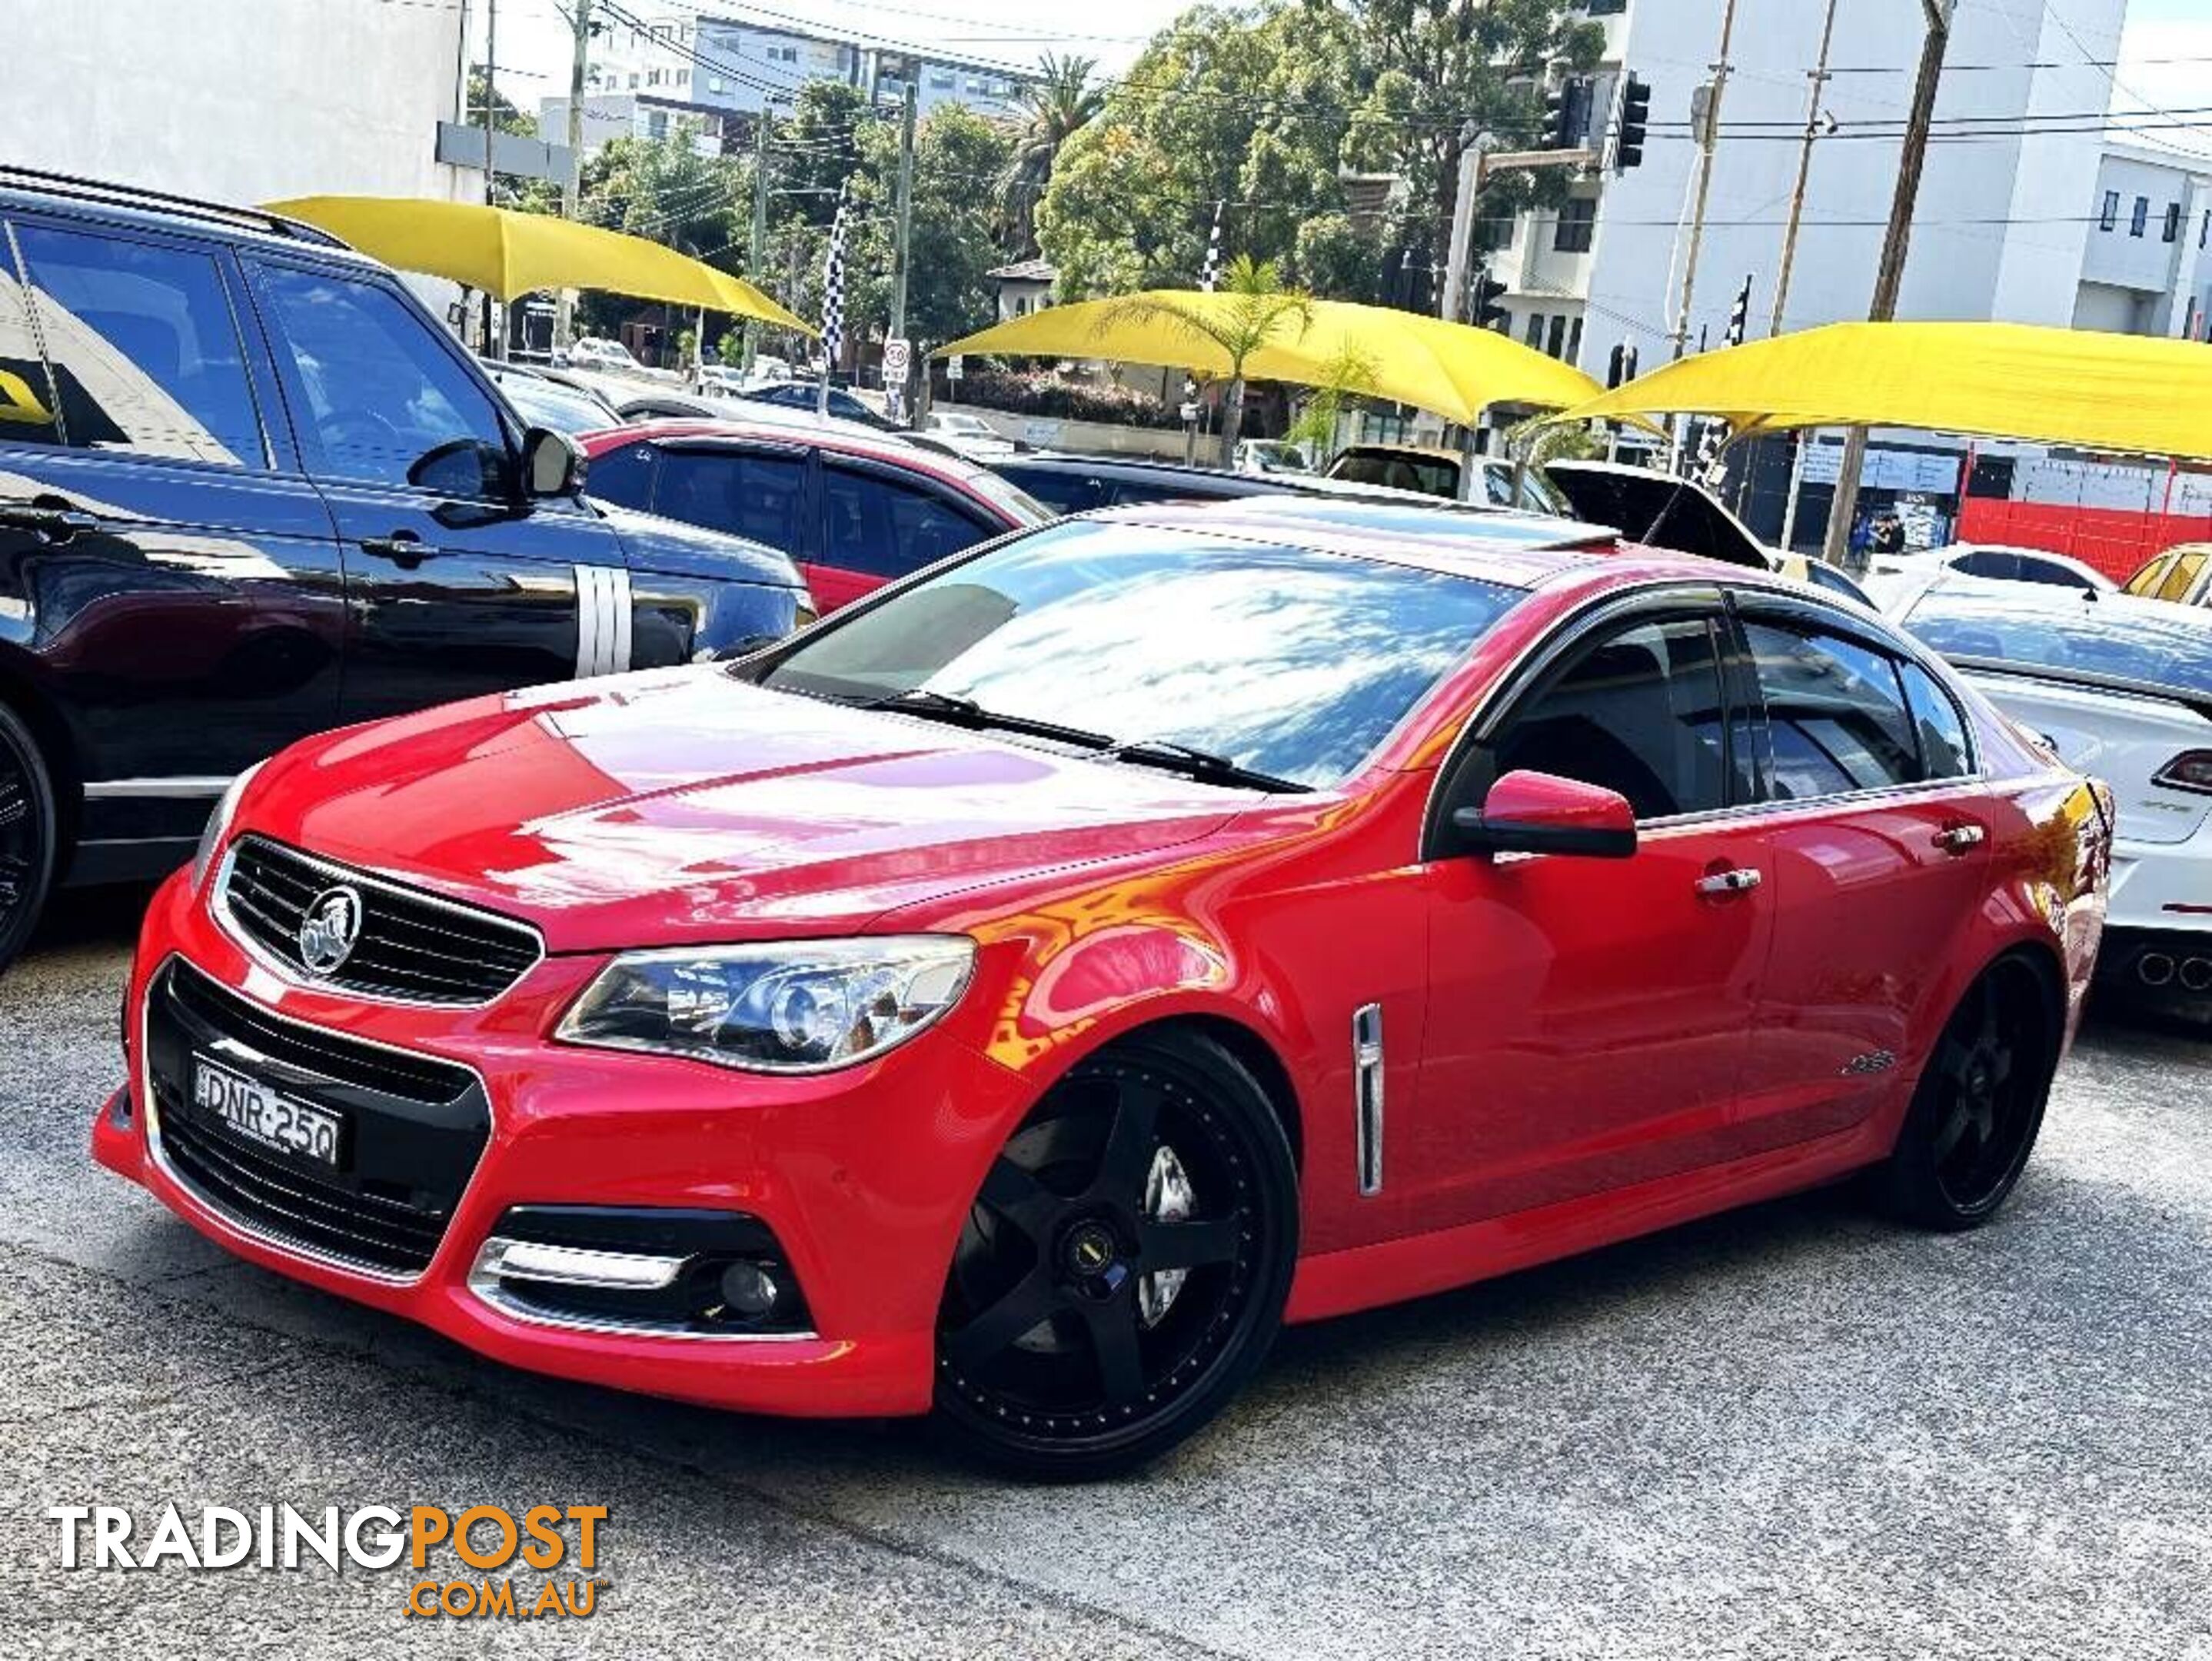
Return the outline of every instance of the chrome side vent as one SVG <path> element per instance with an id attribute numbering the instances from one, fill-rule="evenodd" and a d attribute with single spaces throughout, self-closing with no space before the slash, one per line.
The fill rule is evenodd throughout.
<path id="1" fill-rule="evenodd" d="M 1374 1002 L 1357 1009 L 1352 1019 L 1354 1056 L 1355 1127 L 1358 1191 L 1364 1196 L 1379 1193 L 1383 1183 L 1384 1055 L 1381 1004 Z"/>

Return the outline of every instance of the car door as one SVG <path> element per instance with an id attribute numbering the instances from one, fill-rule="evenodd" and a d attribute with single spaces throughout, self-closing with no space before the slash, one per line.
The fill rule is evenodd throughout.
<path id="1" fill-rule="evenodd" d="M 1942 947 L 1968 923 L 1986 895 L 1992 810 L 1973 765 L 1965 720 L 1952 697 L 1929 670 L 1841 614 L 1760 595 L 1747 597 L 1740 619 L 1760 701 L 1761 822 L 1771 846 L 1775 944 L 1753 1031 L 1742 1110 L 1747 1142 L 1758 1147 L 1784 1145 L 1848 1129 L 1893 1096 L 1896 1068 L 1911 1067 L 1953 957 Z"/>
<path id="2" fill-rule="evenodd" d="M 812 509 L 814 487 L 812 453 L 805 443 L 677 439 L 629 447 L 634 452 L 650 453 L 650 510 L 657 514 L 757 541 L 787 553 L 812 585 L 814 569 L 821 559 L 819 515 Z"/>
<path id="3" fill-rule="evenodd" d="M 947 490 L 886 464 L 824 451 L 821 454 L 822 557 L 806 574 L 818 605 L 825 613 L 986 538 L 998 529 Z"/>
<path id="4" fill-rule="evenodd" d="M 24 213 L 0 234 L 0 665 L 33 684 L 69 729 L 84 794 L 77 875 L 155 872 L 198 832 L 213 797 L 237 771 L 337 718 L 345 614 L 341 556 L 325 505 L 298 470 L 264 360 L 248 350 L 237 266 L 223 241 Z"/>
<path id="5" fill-rule="evenodd" d="M 346 720 L 369 719 L 469 696 L 629 667 L 629 581 L 617 538 L 581 498 L 525 498 L 515 478 L 518 441 L 490 391 L 459 349 L 386 274 L 268 259 L 251 261 L 255 290 L 305 465 L 327 502 L 345 551 L 351 628 L 342 707 Z"/>
<path id="6" fill-rule="evenodd" d="M 1416 1173 L 1407 1202 L 1414 1229 L 1442 1228 L 1565 1201 L 1725 1161 L 1743 1151 L 1735 1107 L 1772 933 L 1769 855 L 1761 830 L 1736 812 L 1752 794 L 1748 735 L 1721 595 L 1638 599 L 1588 624 L 1558 645 L 1453 772 L 1431 815 L 1480 800 L 1490 781 L 1518 768 L 1578 779 L 1626 795 L 1638 818 L 1639 847 L 1628 859 L 1526 855 L 1442 858 L 1431 869 L 1428 1008 L 1418 1098 L 1410 1127 L 1394 1125 L 1393 1171 Z"/>

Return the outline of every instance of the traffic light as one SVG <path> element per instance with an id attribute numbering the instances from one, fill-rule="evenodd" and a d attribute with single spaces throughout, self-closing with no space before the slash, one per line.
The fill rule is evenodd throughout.
<path id="1" fill-rule="evenodd" d="M 1581 83 L 1571 77 L 1547 95 L 1544 135 L 1541 149 L 1565 149 L 1574 148 L 1580 136 L 1578 131 Z"/>
<path id="2" fill-rule="evenodd" d="M 1475 273 L 1470 295 L 1470 319 L 1475 326 L 1503 329 L 1510 321 L 1510 313 L 1499 303 L 1506 291 L 1505 284 L 1492 277 L 1485 267 Z"/>
<path id="3" fill-rule="evenodd" d="M 1615 151 L 1614 171 L 1623 172 L 1640 165 L 1644 158 L 1644 147 L 1648 137 L 1652 88 L 1632 73 L 1626 81 L 1621 100 L 1620 131 Z"/>

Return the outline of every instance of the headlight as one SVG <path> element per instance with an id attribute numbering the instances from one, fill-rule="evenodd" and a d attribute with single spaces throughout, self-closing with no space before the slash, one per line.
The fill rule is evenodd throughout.
<path id="1" fill-rule="evenodd" d="M 624 954 L 603 970 L 562 1020 L 556 1037 L 579 1044 L 684 1056 L 746 1070 L 806 1074 L 842 1068 L 879 1054 L 919 1032 L 957 1002 L 973 971 L 975 943 L 960 936 L 907 936 L 653 951 Z"/>
<path id="2" fill-rule="evenodd" d="M 216 855 L 222 845 L 244 794 L 263 764 L 256 764 L 234 778 L 213 808 L 200 838 L 191 865 L 191 885 L 196 891 L 203 886 Z"/>

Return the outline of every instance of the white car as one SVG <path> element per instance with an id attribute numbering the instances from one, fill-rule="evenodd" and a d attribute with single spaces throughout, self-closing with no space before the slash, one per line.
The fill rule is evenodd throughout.
<path id="1" fill-rule="evenodd" d="M 1018 447 L 980 417 L 966 411 L 933 411 L 927 417 L 924 430 L 964 454 L 975 459 L 999 459 L 1016 453 Z"/>
<path id="2" fill-rule="evenodd" d="M 1899 620 L 1960 670 L 2005 714 L 2049 743 L 2069 764 L 2107 781 L 2119 808 L 2107 922 L 2098 974 L 2198 1019 L 2212 1019 L 2212 611 L 2109 593 L 1952 575 L 1940 579 L 1911 598 Z"/>
<path id="3" fill-rule="evenodd" d="M 2119 587 L 2112 579 L 2081 561 L 2048 551 L 1995 544 L 1956 543 L 1931 548 L 1873 555 L 1864 587 L 1885 610 L 1943 575 L 1953 573 L 1985 580 L 2039 584 L 2065 589 L 2112 593 Z"/>
<path id="4" fill-rule="evenodd" d="M 1243 473 L 1262 475 L 1286 473 L 1310 474 L 1315 472 L 1304 453 L 1294 444 L 1275 440 L 1241 440 L 1237 446 L 1235 471 Z"/>

